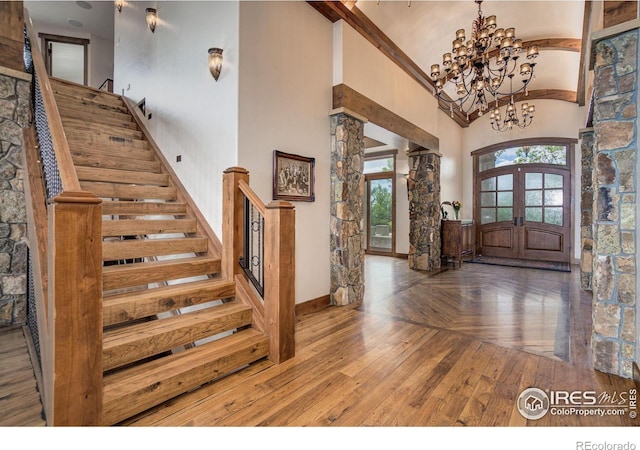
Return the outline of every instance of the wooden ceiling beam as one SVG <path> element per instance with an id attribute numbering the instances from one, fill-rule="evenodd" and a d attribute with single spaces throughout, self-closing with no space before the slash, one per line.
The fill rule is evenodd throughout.
<path id="1" fill-rule="evenodd" d="M 427 91 L 434 94 L 435 90 L 434 83 L 428 75 L 405 53 L 351 1 L 339 1 L 323 0 L 306 2 L 333 23 L 342 19 L 364 37 Z M 559 50 L 580 52 L 582 47 L 582 40 L 570 38 L 547 38 L 524 42 L 523 47 L 537 44 L 540 50 Z M 439 108 L 450 115 L 455 122 L 462 127 L 468 127 L 472 120 L 473 114 L 468 122 L 466 115 L 454 107 L 452 115 L 448 103 L 442 99 L 438 99 Z M 566 100 L 572 95 L 565 95 L 566 91 L 548 89 L 537 91 L 529 91 L 529 97 L 535 92 L 545 92 L 543 98 L 551 98 L 555 95 L 559 96 L 552 99 L 576 102 L 575 91 L 573 95 L 573 100 Z M 447 100 L 451 102 L 451 98 L 445 95 Z"/>
<path id="2" fill-rule="evenodd" d="M 515 103 L 525 101 L 530 102 L 536 100 L 541 100 L 545 99 L 552 100 L 560 100 L 575 103 L 577 93 L 574 91 L 554 89 L 542 89 L 529 91 L 527 95 L 523 92 L 513 95 Z M 505 96 L 498 99 L 499 106 L 501 107 L 505 105 L 510 101 L 510 97 Z M 470 115 L 469 120 L 470 123 L 478 119 L 479 117 L 477 111 Z M 494 109 L 495 101 L 490 101 L 490 107 Z M 485 115 L 490 114 L 486 112 Z"/>
<path id="3" fill-rule="evenodd" d="M 585 0 L 585 4 L 583 20 L 581 51 L 579 66 L 578 82 L 577 89 L 577 102 L 579 106 L 585 106 L 586 102 L 586 81 L 588 70 L 589 59 L 588 55 L 590 54 L 589 45 L 589 38 L 591 30 L 591 19 L 593 8 L 593 4 L 591 0 Z"/>

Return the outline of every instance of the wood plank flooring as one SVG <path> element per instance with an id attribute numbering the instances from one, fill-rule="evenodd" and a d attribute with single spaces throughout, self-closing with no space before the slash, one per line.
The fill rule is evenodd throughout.
<path id="1" fill-rule="evenodd" d="M 22 327 L 0 329 L 0 427 L 15 426 L 44 426 L 43 410 L 24 334 Z"/>
<path id="2" fill-rule="evenodd" d="M 516 398 L 525 388 L 536 387 L 545 390 L 592 390 L 612 393 L 634 389 L 633 381 L 593 371 L 588 344 L 591 328 L 590 295 L 580 291 L 577 274 L 465 264 L 460 269 L 428 274 L 408 271 L 406 260 L 369 256 L 366 263 L 367 294 L 363 305 L 357 307 L 329 308 L 321 312 L 298 318 L 296 357 L 276 367 L 265 361 L 157 407 L 121 424 L 137 426 L 455 426 L 635 426 L 638 422 L 625 416 L 559 416 L 548 414 L 541 420 L 526 420 L 516 409 Z"/>
<path id="3" fill-rule="evenodd" d="M 323 426 L 425 427 L 448 426 L 637 426 L 639 422 L 626 416 L 561 416 L 548 414 L 540 420 L 526 420 L 516 409 L 516 398 L 525 388 L 534 387 L 544 390 L 588 390 L 611 393 L 634 389 L 633 381 L 593 371 L 589 343 L 591 327 L 591 301 L 589 293 L 579 290 L 578 274 L 467 264 L 458 269 L 428 274 L 408 270 L 406 261 L 368 255 L 366 262 L 367 293 L 363 304 L 356 307 L 331 308 L 297 318 L 296 357 L 278 366 L 263 360 L 241 371 L 167 402 L 122 423 L 131 426 Z"/>

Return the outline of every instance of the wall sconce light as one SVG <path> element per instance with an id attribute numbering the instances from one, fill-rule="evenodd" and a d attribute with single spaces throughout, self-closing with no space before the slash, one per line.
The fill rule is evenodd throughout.
<path id="1" fill-rule="evenodd" d="M 120 12 L 121 12 L 124 2 L 124 0 L 115 0 L 114 2 L 115 6 L 119 13 Z"/>
<path id="2" fill-rule="evenodd" d="M 215 80 L 217 81 L 219 77 L 221 71 L 223 58 L 222 56 L 223 50 L 219 48 L 211 48 L 208 50 L 209 58 L 208 56 L 209 61 L 209 65 L 210 71 Z"/>
<path id="3" fill-rule="evenodd" d="M 146 21 L 148 26 L 152 33 L 156 30 L 155 29 L 157 21 L 157 13 L 156 9 L 152 8 L 147 8 L 145 12 L 146 12 Z"/>

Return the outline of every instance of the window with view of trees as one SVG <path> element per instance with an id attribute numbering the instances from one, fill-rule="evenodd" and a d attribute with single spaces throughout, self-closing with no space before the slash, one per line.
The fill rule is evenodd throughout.
<path id="1" fill-rule="evenodd" d="M 562 166 L 567 166 L 567 149 L 565 145 L 532 145 L 530 146 L 523 146 L 504 149 L 482 155 L 479 158 L 479 171 L 481 172 L 495 168 L 512 165 L 533 164 L 546 164 Z"/>

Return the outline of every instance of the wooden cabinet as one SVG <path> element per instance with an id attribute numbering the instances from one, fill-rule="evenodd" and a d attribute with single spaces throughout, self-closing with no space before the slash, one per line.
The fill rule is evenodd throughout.
<path id="1" fill-rule="evenodd" d="M 459 266 L 461 265 L 463 256 L 475 257 L 475 229 L 473 220 L 441 220 L 441 252 L 442 258 L 452 259 L 454 263 L 457 261 Z"/>

